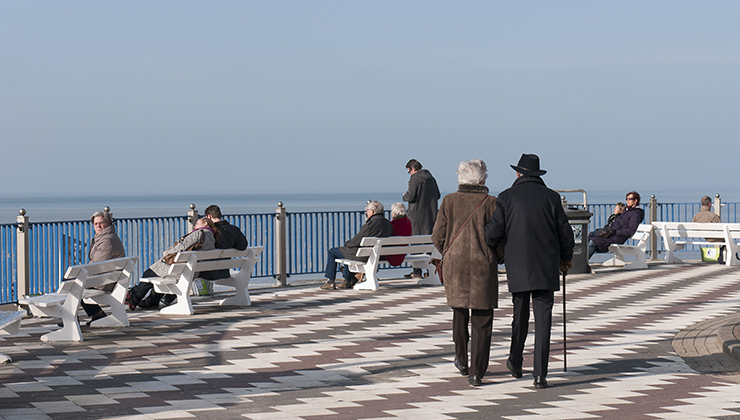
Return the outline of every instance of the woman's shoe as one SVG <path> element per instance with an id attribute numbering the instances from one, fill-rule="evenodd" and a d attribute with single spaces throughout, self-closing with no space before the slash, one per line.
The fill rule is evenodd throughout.
<path id="1" fill-rule="evenodd" d="M 100 311 L 91 317 L 90 321 L 86 322 L 86 325 L 89 326 L 95 321 L 102 318 L 106 317 L 108 315 L 102 310 Z"/>

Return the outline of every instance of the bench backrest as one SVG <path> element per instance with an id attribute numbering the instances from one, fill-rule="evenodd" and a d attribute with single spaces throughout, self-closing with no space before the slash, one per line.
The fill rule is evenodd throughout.
<path id="1" fill-rule="evenodd" d="M 128 281 L 133 273 L 133 269 L 138 260 L 138 257 L 126 257 L 122 258 L 109 260 L 101 262 L 72 266 L 68 268 L 62 280 L 62 286 L 66 282 L 78 279 L 84 274 L 84 283 L 83 287 L 88 288 L 101 286 L 122 281 Z"/>
<path id="2" fill-rule="evenodd" d="M 173 263 L 170 268 L 170 274 L 178 274 L 182 272 L 186 263 L 194 256 L 195 258 L 195 267 L 192 269 L 197 272 L 227 269 L 239 268 L 243 267 L 246 258 L 252 255 L 256 257 L 263 251 L 264 247 L 250 247 L 244 250 L 230 249 L 220 249 L 204 251 L 186 251 L 180 252 L 176 255 Z"/>
<path id="3" fill-rule="evenodd" d="M 672 238 L 709 238 L 726 239 L 726 235 L 733 239 L 740 239 L 740 223 L 705 223 L 683 222 L 653 222 L 653 224 L 662 236 L 668 236 Z"/>
<path id="4" fill-rule="evenodd" d="M 366 237 L 362 239 L 360 247 L 356 254 L 359 257 L 367 257 L 374 253 L 379 256 L 409 254 L 417 254 L 432 253 L 435 249 L 431 239 L 431 235 L 415 235 L 411 236 L 396 236 L 380 238 L 372 237 Z"/>

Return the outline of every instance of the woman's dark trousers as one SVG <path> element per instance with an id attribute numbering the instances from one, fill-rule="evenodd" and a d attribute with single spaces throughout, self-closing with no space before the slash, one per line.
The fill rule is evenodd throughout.
<path id="1" fill-rule="evenodd" d="M 482 310 L 462 308 L 453 308 L 453 340 L 455 344 L 456 357 L 461 365 L 468 366 L 468 341 L 470 337 L 470 353 L 469 376 L 477 375 L 483 379 L 489 365 L 490 350 L 492 333 L 493 309 L 486 310 Z M 469 335 L 468 326 L 469 322 L 471 332 Z"/>

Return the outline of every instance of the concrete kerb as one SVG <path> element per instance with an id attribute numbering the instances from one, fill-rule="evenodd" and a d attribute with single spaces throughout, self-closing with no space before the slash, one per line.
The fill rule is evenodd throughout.
<path id="1" fill-rule="evenodd" d="M 717 343 L 718 347 L 722 348 L 723 353 L 729 357 L 739 365 L 740 365 L 740 337 L 737 336 L 740 335 L 740 314 L 727 316 L 717 332 Z"/>

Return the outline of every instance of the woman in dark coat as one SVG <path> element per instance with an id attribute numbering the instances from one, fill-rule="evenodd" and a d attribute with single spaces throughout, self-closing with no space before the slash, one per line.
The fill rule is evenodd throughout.
<path id="1" fill-rule="evenodd" d="M 635 232 L 644 218 L 644 210 L 639 207 L 640 201 L 640 195 L 635 190 L 626 194 L 626 200 L 627 208 L 610 226 L 599 229 L 589 234 L 589 258 L 596 252 L 603 253 L 608 252 L 609 245 L 614 244 L 624 244 Z"/>
<path id="2" fill-rule="evenodd" d="M 497 307 L 498 293 L 498 267 L 499 257 L 496 252 L 487 246 L 484 229 L 495 208 L 496 198 L 488 195 L 486 165 L 481 159 L 460 163 L 458 167 L 458 192 L 444 196 L 431 237 L 436 247 L 443 255 L 443 274 L 447 303 L 453 310 L 453 340 L 455 344 L 455 366 L 463 376 L 469 376 L 469 383 L 474 386 L 480 385 L 488 367 L 492 331 L 493 309 Z M 470 365 L 468 365 L 468 337 L 472 335 L 470 357 Z M 467 330 L 471 322 L 471 335 Z"/>

